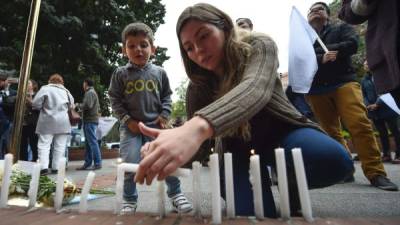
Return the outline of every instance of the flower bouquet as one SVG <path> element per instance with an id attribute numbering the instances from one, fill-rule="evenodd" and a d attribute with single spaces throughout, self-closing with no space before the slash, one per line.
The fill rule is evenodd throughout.
<path id="1" fill-rule="evenodd" d="M 10 190 L 9 192 L 11 196 L 24 197 L 28 197 L 28 193 L 31 177 L 32 176 L 28 173 L 13 167 L 11 178 Z M 56 188 L 56 182 L 51 179 L 47 176 L 40 176 L 39 180 L 39 184 L 37 197 L 37 201 L 45 206 L 53 206 Z M 64 192 L 62 205 L 66 205 L 77 195 L 81 193 L 82 189 L 77 187 L 74 183 L 67 179 L 64 179 Z M 91 189 L 89 194 L 94 194 L 111 195 L 116 194 L 112 191 L 95 189 Z M 0 186 L 1 184 L 2 176 L 2 172 L 0 169 Z"/>

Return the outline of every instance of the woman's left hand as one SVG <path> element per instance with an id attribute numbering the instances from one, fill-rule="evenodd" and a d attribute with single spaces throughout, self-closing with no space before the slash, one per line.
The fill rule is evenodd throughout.
<path id="1" fill-rule="evenodd" d="M 212 136 L 212 130 L 207 121 L 199 117 L 195 117 L 180 127 L 176 128 L 163 130 L 146 127 L 143 123 L 138 124 L 142 134 L 155 138 L 156 139 L 143 145 L 141 149 L 142 160 L 136 173 L 135 182 L 142 184 L 146 181 L 146 185 L 150 185 L 153 179 L 157 176 L 157 180 L 162 180 L 174 172 L 178 168 L 188 162 L 198 150 L 201 144 L 208 138 Z"/>

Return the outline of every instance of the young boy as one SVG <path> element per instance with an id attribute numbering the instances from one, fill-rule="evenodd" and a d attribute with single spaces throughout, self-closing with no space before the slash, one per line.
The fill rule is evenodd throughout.
<path id="1" fill-rule="evenodd" d="M 109 91 L 112 109 L 120 120 L 120 153 L 124 162 L 133 163 L 137 163 L 141 160 L 140 149 L 146 142 L 152 139 L 141 134 L 138 128 L 138 122 L 140 121 L 151 127 L 160 128 L 165 128 L 169 116 L 171 112 L 171 92 L 168 78 L 165 70 L 149 62 L 149 57 L 155 53 L 155 48 L 153 44 L 154 39 L 152 30 L 145 24 L 141 23 L 133 23 L 126 26 L 122 33 L 122 51 L 124 56 L 128 57 L 129 61 L 126 65 L 117 68 L 112 76 Z M 192 205 L 182 193 L 180 187 L 180 180 L 176 177 L 171 176 L 166 178 L 166 183 L 168 187 L 167 193 L 175 210 L 180 213 L 185 213 L 192 210 Z M 124 201 L 122 213 L 130 213 L 136 211 L 138 196 L 134 179 L 134 173 L 126 173 L 124 183 Z"/>

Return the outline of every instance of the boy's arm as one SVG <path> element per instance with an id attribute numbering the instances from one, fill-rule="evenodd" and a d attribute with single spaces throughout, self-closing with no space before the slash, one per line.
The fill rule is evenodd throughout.
<path id="1" fill-rule="evenodd" d="M 122 124 L 126 122 L 130 117 L 128 112 L 125 108 L 123 102 L 124 97 L 123 93 L 125 89 L 123 82 L 119 79 L 119 73 L 118 68 L 113 74 L 111 79 L 109 88 L 108 92 L 110 99 L 112 109 L 115 114 Z"/>
<path id="2" fill-rule="evenodd" d="M 160 98 L 162 106 L 162 110 L 160 114 L 160 116 L 166 119 L 168 119 L 171 113 L 172 109 L 172 102 L 171 98 L 172 92 L 170 88 L 169 80 L 167 75 L 165 71 L 163 71 L 162 76 L 162 86 L 160 92 Z"/>

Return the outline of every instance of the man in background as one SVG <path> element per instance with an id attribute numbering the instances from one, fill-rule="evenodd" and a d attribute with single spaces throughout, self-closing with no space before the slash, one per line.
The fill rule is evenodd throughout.
<path id="1" fill-rule="evenodd" d="M 100 150 L 96 135 L 96 130 L 98 125 L 99 119 L 99 114 L 100 106 L 98 96 L 94 88 L 94 84 L 93 80 L 89 79 L 85 79 L 83 83 L 83 88 L 85 92 L 82 104 L 77 104 L 77 106 L 82 112 L 83 122 L 83 126 L 85 138 L 85 144 L 86 148 L 85 155 L 85 160 L 84 164 L 76 170 L 83 170 L 92 169 L 94 170 L 101 169 L 102 165 L 101 153 Z"/>
<path id="2" fill-rule="evenodd" d="M 240 27 L 246 30 L 251 31 L 253 30 L 253 25 L 252 21 L 248 18 L 239 18 L 236 20 L 236 24 Z"/>

